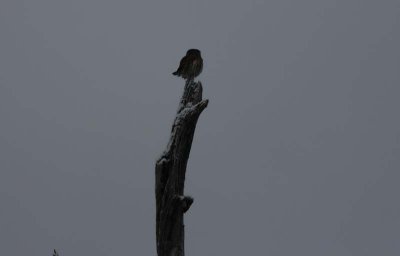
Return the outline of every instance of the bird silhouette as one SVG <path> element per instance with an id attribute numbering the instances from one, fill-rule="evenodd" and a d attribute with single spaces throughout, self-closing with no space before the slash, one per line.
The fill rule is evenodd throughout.
<path id="1" fill-rule="evenodd" d="M 203 60 L 201 56 L 201 52 L 197 49 L 189 49 L 184 57 L 181 59 L 180 64 L 178 68 L 175 72 L 172 73 L 173 75 L 181 77 L 185 79 L 193 79 L 199 75 L 202 71 L 203 67 Z"/>

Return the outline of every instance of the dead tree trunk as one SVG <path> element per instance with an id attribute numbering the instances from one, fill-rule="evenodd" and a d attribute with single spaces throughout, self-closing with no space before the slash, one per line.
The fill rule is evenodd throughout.
<path id="1" fill-rule="evenodd" d="M 175 120 L 173 124 L 170 139 L 166 149 L 160 158 L 156 161 L 155 174 L 156 186 L 155 190 L 156 198 L 156 234 L 157 252 L 158 256 L 184 256 L 184 230 L 183 215 L 189 208 L 193 202 L 193 198 L 184 195 L 184 185 L 187 162 L 189 157 L 192 142 L 197 121 L 200 114 L 208 106 L 208 100 L 202 100 L 202 83 L 190 80 L 185 83 L 184 92 L 182 96 Z"/>

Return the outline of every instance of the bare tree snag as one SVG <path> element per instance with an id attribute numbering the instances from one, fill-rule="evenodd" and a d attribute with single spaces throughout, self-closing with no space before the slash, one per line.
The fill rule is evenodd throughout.
<path id="1" fill-rule="evenodd" d="M 189 157 L 192 142 L 197 121 L 201 113 L 208 106 L 208 100 L 202 100 L 202 86 L 201 82 L 195 82 L 189 79 L 185 84 L 184 90 L 172 129 L 170 139 L 166 149 L 156 163 L 155 170 L 155 174 L 156 186 L 155 190 L 156 198 L 156 234 L 157 252 L 158 256 L 184 256 L 184 231 L 183 214 L 188 211 L 194 199 L 184 195 L 184 185 L 187 162 Z"/>

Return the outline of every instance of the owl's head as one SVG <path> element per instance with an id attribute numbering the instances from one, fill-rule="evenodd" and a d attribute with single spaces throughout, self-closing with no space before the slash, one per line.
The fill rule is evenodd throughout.
<path id="1" fill-rule="evenodd" d="M 196 49 L 189 49 L 186 54 L 187 55 L 195 55 L 200 56 L 201 55 L 200 50 Z"/>

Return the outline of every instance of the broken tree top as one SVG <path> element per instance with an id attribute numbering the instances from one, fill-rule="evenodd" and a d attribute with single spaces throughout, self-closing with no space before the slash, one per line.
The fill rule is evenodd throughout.
<path id="1" fill-rule="evenodd" d="M 185 84 L 184 90 L 172 128 L 169 142 L 165 150 L 156 163 L 156 230 L 157 250 L 158 256 L 184 256 L 184 235 L 183 214 L 188 211 L 193 202 L 193 198 L 184 195 L 184 185 L 187 163 L 190 152 L 197 121 L 201 113 L 208 106 L 208 100 L 202 100 L 202 86 L 201 82 L 194 82 L 193 79 L 188 79 Z"/>

